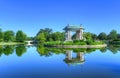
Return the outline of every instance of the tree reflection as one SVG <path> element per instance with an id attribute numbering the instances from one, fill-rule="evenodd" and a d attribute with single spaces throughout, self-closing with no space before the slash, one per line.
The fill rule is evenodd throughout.
<path id="1" fill-rule="evenodd" d="M 104 53 L 108 50 L 107 49 L 105 46 L 104 48 L 100 48 L 100 50 L 103 54 Z"/>
<path id="2" fill-rule="evenodd" d="M 48 57 L 52 55 L 52 53 L 43 46 L 39 45 L 37 47 L 37 52 L 41 55 L 39 56 L 44 56 Z"/>
<path id="3" fill-rule="evenodd" d="M 18 45 L 16 48 L 16 55 L 18 56 L 22 56 L 26 51 L 27 50 L 25 45 Z"/>
<path id="4" fill-rule="evenodd" d="M 8 56 L 9 55 L 13 53 L 14 51 L 14 46 L 7 45 L 7 47 L 6 45 L 3 49 L 3 53 Z"/>
<path id="5" fill-rule="evenodd" d="M 3 53 L 3 46 L 0 46 L 0 57 Z"/>
<path id="6" fill-rule="evenodd" d="M 108 50 L 109 50 L 114 54 L 115 54 L 119 51 L 120 47 L 120 46 L 114 45 L 108 45 Z"/>

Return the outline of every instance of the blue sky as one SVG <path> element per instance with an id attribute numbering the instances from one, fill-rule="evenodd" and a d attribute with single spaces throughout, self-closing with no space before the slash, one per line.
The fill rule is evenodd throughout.
<path id="1" fill-rule="evenodd" d="M 55 31 L 64 31 L 62 30 L 67 24 L 78 25 L 83 24 L 85 31 L 90 32 L 97 34 L 98 34 L 101 32 L 106 32 L 107 34 L 113 29 L 117 30 L 118 33 L 120 33 L 120 0 L 0 0 L 0 29 L 1 27 L 3 31 L 9 30 L 13 30 L 15 32 L 19 30 L 23 30 L 28 36 L 35 36 L 37 32 L 41 29 L 46 28 L 50 28 L 54 30 Z"/>

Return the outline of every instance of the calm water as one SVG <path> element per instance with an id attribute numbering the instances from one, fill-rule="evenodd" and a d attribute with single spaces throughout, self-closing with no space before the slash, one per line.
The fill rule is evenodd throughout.
<path id="1" fill-rule="evenodd" d="M 25 46 L 21 45 L 22 46 L 0 46 L 0 78 L 120 78 L 120 48 L 111 46 L 107 48 L 97 49 L 63 49 L 49 48 L 45 48 L 41 46 L 33 47 L 35 46 L 29 47 Z"/>

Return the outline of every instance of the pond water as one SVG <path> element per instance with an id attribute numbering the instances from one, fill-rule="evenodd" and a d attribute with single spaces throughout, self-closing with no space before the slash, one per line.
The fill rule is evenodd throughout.
<path id="1" fill-rule="evenodd" d="M 40 46 L 28 46 L 21 45 L 17 46 L 0 46 L 0 78 L 120 78 L 120 47 L 118 47 L 110 46 L 106 48 L 96 49 L 90 48 L 92 49 L 87 48 L 89 49 L 83 48 L 85 49 L 61 49 L 51 48 L 47 48 Z"/>

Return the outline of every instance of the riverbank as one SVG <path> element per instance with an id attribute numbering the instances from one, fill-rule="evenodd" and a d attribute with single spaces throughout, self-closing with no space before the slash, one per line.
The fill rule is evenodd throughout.
<path id="1" fill-rule="evenodd" d="M 21 44 L 25 44 L 22 42 L 0 42 L 0 45 L 14 45 Z"/>
<path id="2" fill-rule="evenodd" d="M 103 44 L 99 45 L 51 45 L 46 47 L 49 47 L 62 48 L 98 48 L 107 47 L 107 44 Z"/>

